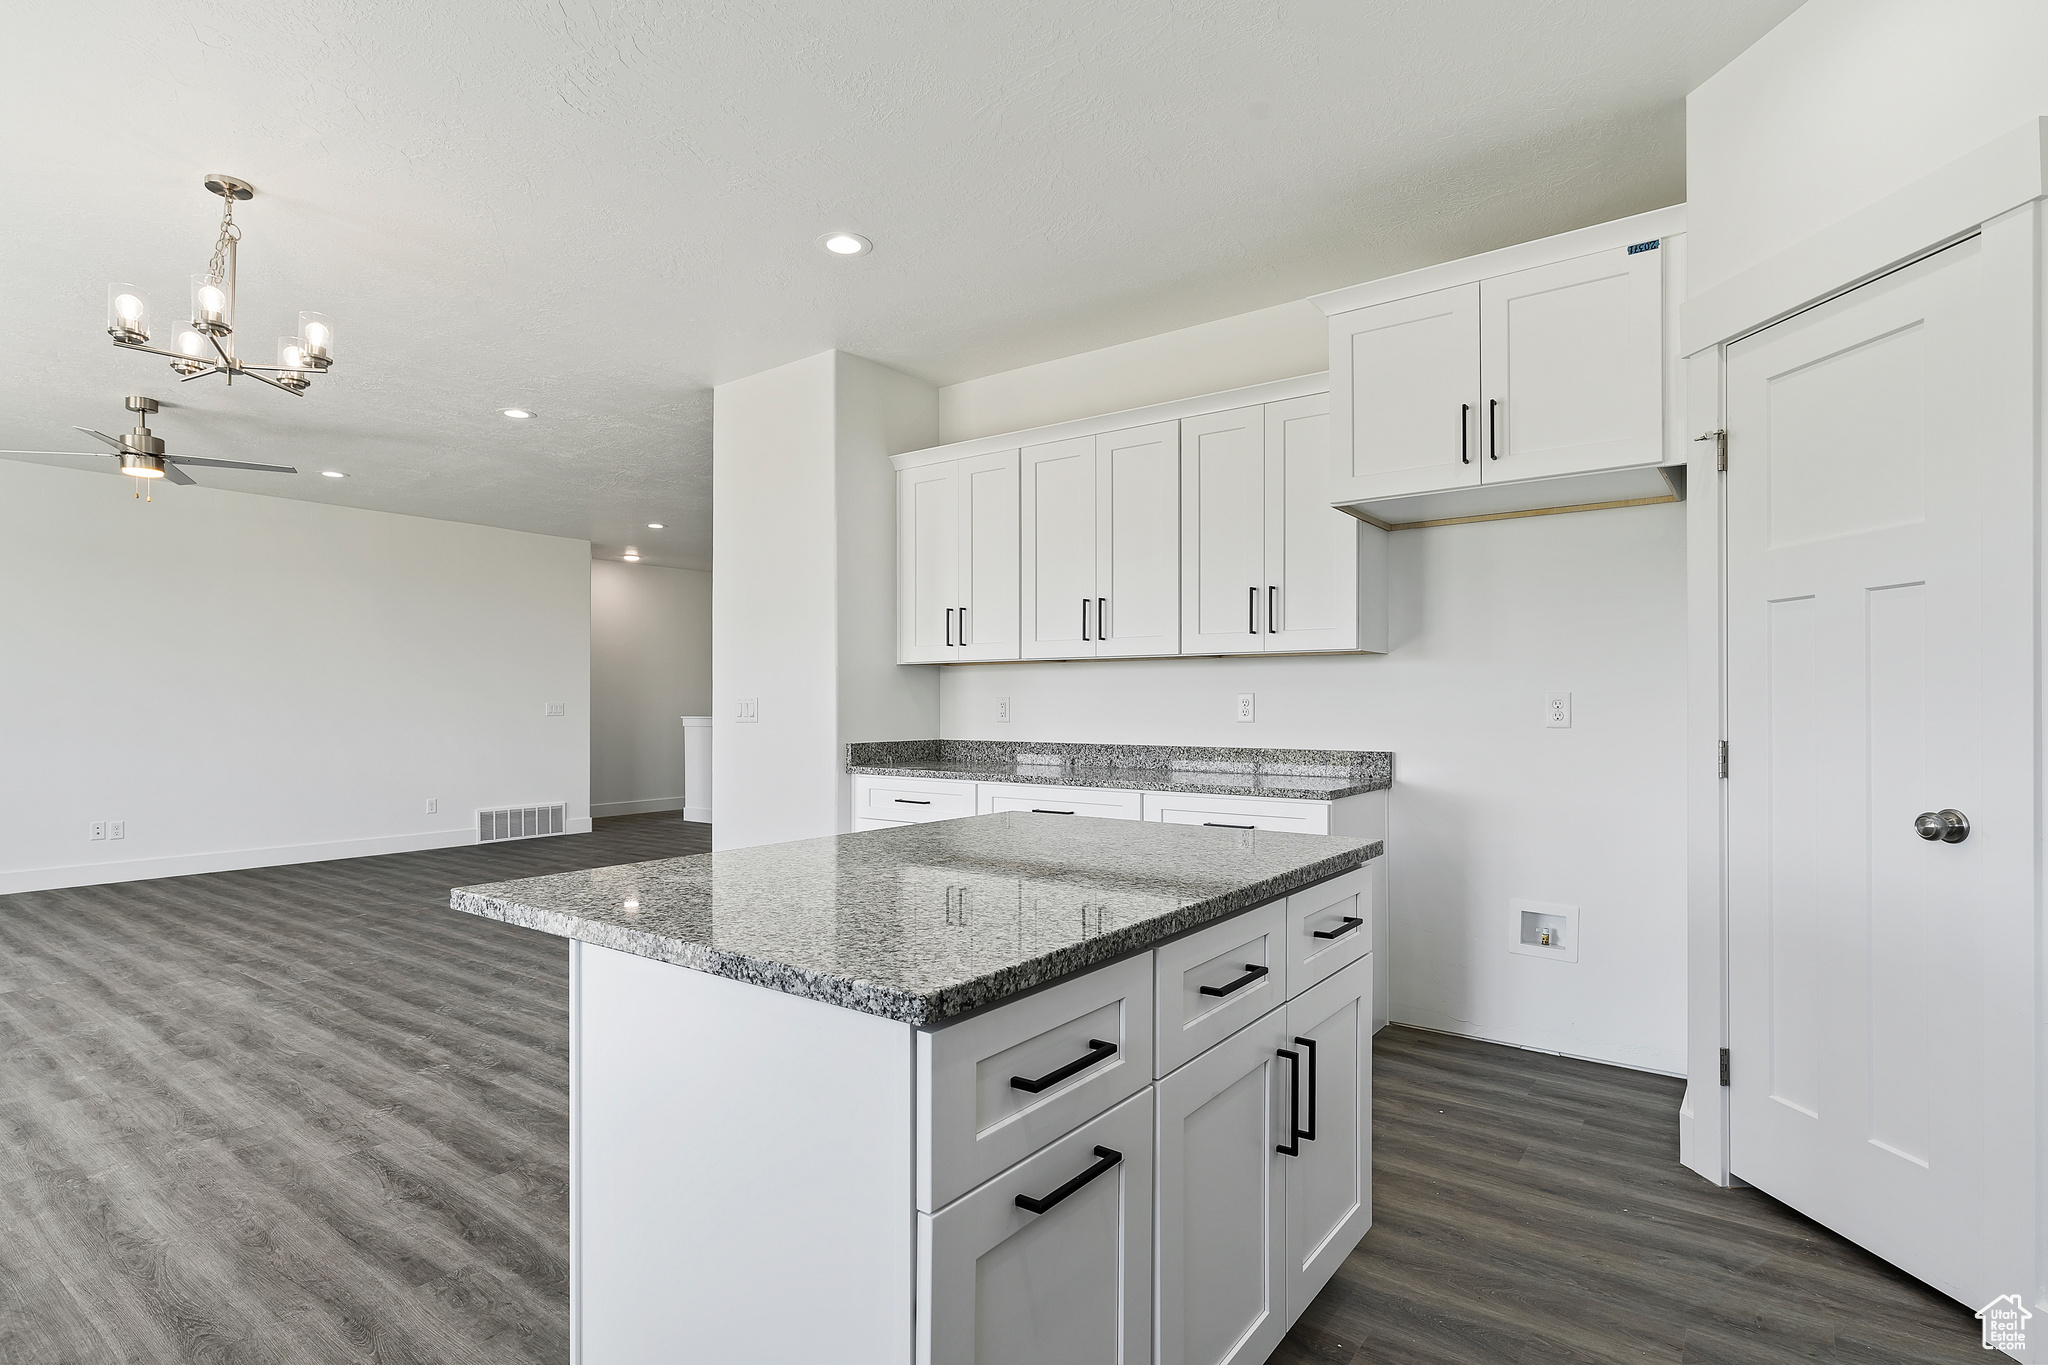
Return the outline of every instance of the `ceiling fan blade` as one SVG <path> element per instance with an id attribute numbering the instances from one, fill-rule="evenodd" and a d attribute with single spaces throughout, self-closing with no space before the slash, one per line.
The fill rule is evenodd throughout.
<path id="1" fill-rule="evenodd" d="M 165 455 L 166 464 L 185 464 L 197 466 L 289 473 L 294 475 L 298 472 L 295 467 L 223 460 L 206 458 Z"/>
<path id="2" fill-rule="evenodd" d="M 164 469 L 164 476 L 171 483 L 179 485 L 193 485 L 197 482 L 174 465 L 167 462 Z"/>
<path id="3" fill-rule="evenodd" d="M 0 450 L 0 456 L 30 455 L 39 456 L 73 456 L 93 458 L 115 458 L 113 452 L 101 451 L 86 452 L 72 451 L 26 450 Z"/>
<path id="4" fill-rule="evenodd" d="M 117 453 L 123 449 L 121 442 L 116 439 L 96 430 L 84 428 L 73 428 L 76 430 L 100 440 L 112 447 Z"/>

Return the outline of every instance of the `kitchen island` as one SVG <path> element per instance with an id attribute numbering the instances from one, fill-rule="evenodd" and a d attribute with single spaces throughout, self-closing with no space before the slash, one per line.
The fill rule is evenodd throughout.
<path id="1" fill-rule="evenodd" d="M 1381 846 L 1341 837 L 1008 813 L 459 889 L 453 907 L 571 940 L 572 1342 L 583 1365 L 702 1361 L 1261 1361 L 1369 1224 L 1370 903 L 1364 867 Z"/>

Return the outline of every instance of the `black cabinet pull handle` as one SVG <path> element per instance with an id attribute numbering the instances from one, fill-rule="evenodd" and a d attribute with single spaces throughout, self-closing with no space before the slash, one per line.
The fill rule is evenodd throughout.
<path id="1" fill-rule="evenodd" d="M 1204 827 L 1210 827 L 1229 828 L 1243 830 L 1251 830 L 1257 827 L 1253 825 L 1228 823 L 1222 822 L 1204 822 Z"/>
<path id="2" fill-rule="evenodd" d="M 959 644 L 964 647 L 969 643 L 968 630 L 968 609 L 964 606 L 959 609 Z"/>
<path id="3" fill-rule="evenodd" d="M 1340 927 L 1333 930 L 1313 930 L 1312 936 L 1321 939 L 1337 939 L 1355 930 L 1364 923 L 1362 917 L 1346 916 L 1340 920 Z"/>
<path id="4" fill-rule="evenodd" d="M 1089 600 L 1084 597 L 1081 601 L 1081 615 L 1082 638 L 1085 643 L 1090 640 L 1088 618 Z"/>
<path id="5" fill-rule="evenodd" d="M 948 608 L 945 613 L 945 642 L 948 647 L 953 646 L 953 621 L 954 609 Z"/>
<path id="6" fill-rule="evenodd" d="M 1461 464 L 1470 464 L 1469 445 L 1469 422 L 1470 404 L 1461 404 L 1460 434 Z"/>
<path id="7" fill-rule="evenodd" d="M 1301 1139 L 1314 1141 L 1317 1110 L 1317 1042 L 1312 1038 L 1297 1036 L 1293 1042 L 1307 1050 L 1308 1077 L 1307 1081 L 1308 1101 L 1308 1122 L 1306 1127 L 1297 1127 L 1296 1136 Z"/>
<path id="8" fill-rule="evenodd" d="M 1012 1076 L 1011 1084 L 1014 1088 L 1030 1093 L 1039 1093 L 1093 1065 L 1116 1054 L 1119 1046 L 1112 1042 L 1091 1038 L 1088 1042 L 1090 1051 L 1085 1055 L 1035 1079 L 1019 1076 Z"/>
<path id="9" fill-rule="evenodd" d="M 1116 1150 L 1098 1145 L 1093 1148 L 1093 1153 L 1098 1159 L 1095 1163 L 1045 1196 L 1037 1197 L 1021 1194 L 1015 1197 L 1016 1206 L 1034 1214 L 1043 1214 L 1098 1177 L 1121 1163 L 1123 1156 Z"/>
<path id="10" fill-rule="evenodd" d="M 1488 436 L 1489 458 L 1497 461 L 1498 455 L 1496 424 L 1496 416 L 1498 404 L 1498 399 L 1488 399 Z"/>
<path id="11" fill-rule="evenodd" d="M 1221 997 L 1230 995 L 1267 975 L 1269 970 L 1266 966 L 1255 964 L 1244 964 L 1245 975 L 1220 987 L 1205 985 L 1199 987 L 1199 994 Z"/>
<path id="12" fill-rule="evenodd" d="M 1275 623 L 1277 618 L 1277 587 L 1269 586 L 1268 592 L 1267 627 L 1267 633 L 1277 633 L 1277 627 Z"/>
<path id="13" fill-rule="evenodd" d="M 1066 810 L 1046 808 L 1032 808 L 1032 813 L 1038 813 L 1064 815 L 1072 815 L 1076 813 L 1074 810 Z"/>
<path id="14" fill-rule="evenodd" d="M 1257 615 L 1257 587 L 1252 585 L 1249 589 L 1248 608 L 1248 634 L 1258 634 Z"/>
<path id="15" fill-rule="evenodd" d="M 1300 1082 L 1301 1076 L 1299 1053 L 1286 1049 L 1276 1049 L 1277 1056 L 1291 1062 L 1289 1140 L 1276 1145 L 1275 1150 L 1284 1155 L 1299 1157 Z"/>
<path id="16" fill-rule="evenodd" d="M 933 804 L 929 799 L 893 798 L 894 803 L 905 804 L 928 805 Z"/>
<path id="17" fill-rule="evenodd" d="M 1106 597 L 1099 597 L 1097 601 L 1096 624 L 1096 633 L 1098 642 L 1106 640 L 1106 613 L 1107 601 Z"/>

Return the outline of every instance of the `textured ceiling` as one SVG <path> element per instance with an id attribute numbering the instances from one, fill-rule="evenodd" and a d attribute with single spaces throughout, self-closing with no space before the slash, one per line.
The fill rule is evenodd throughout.
<path id="1" fill-rule="evenodd" d="M 1266 0 L 1132 0 L 1014 5 L 798 0 L 637 3 L 326 0 L 311 4 L 77 2 L 13 7 L 4 153 L 0 448 L 83 449 L 72 424 L 121 429 L 120 395 L 140 391 L 166 400 L 156 427 L 177 452 L 347 470 L 348 480 L 202 472 L 206 484 L 592 539 L 603 551 L 634 542 L 652 562 L 709 567 L 709 386 L 837 345 L 942 384 L 1074 353 L 1682 199 L 1684 94 L 1795 7 L 1795 0 Z M 214 170 L 248 178 L 240 315 L 245 357 L 266 360 L 304 307 L 335 317 L 338 365 L 305 399 L 213 380 L 179 386 L 160 361 L 116 352 L 100 331 L 110 279 L 144 285 L 160 328 L 182 316 L 189 275 L 205 265 L 219 204 L 198 182 Z M 814 239 L 843 226 L 875 240 L 870 256 L 834 259 Z M 496 415 L 513 404 L 542 414 L 526 424 Z"/>

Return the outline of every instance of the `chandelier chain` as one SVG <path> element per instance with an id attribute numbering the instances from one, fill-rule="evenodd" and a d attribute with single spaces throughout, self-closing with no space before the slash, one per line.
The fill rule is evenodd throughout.
<path id="1" fill-rule="evenodd" d="M 223 212 L 220 230 L 208 269 L 208 278 L 216 284 L 225 280 L 227 273 L 227 261 L 230 244 L 239 241 L 241 230 L 233 221 L 232 214 L 235 201 L 233 194 L 223 195 Z"/>

